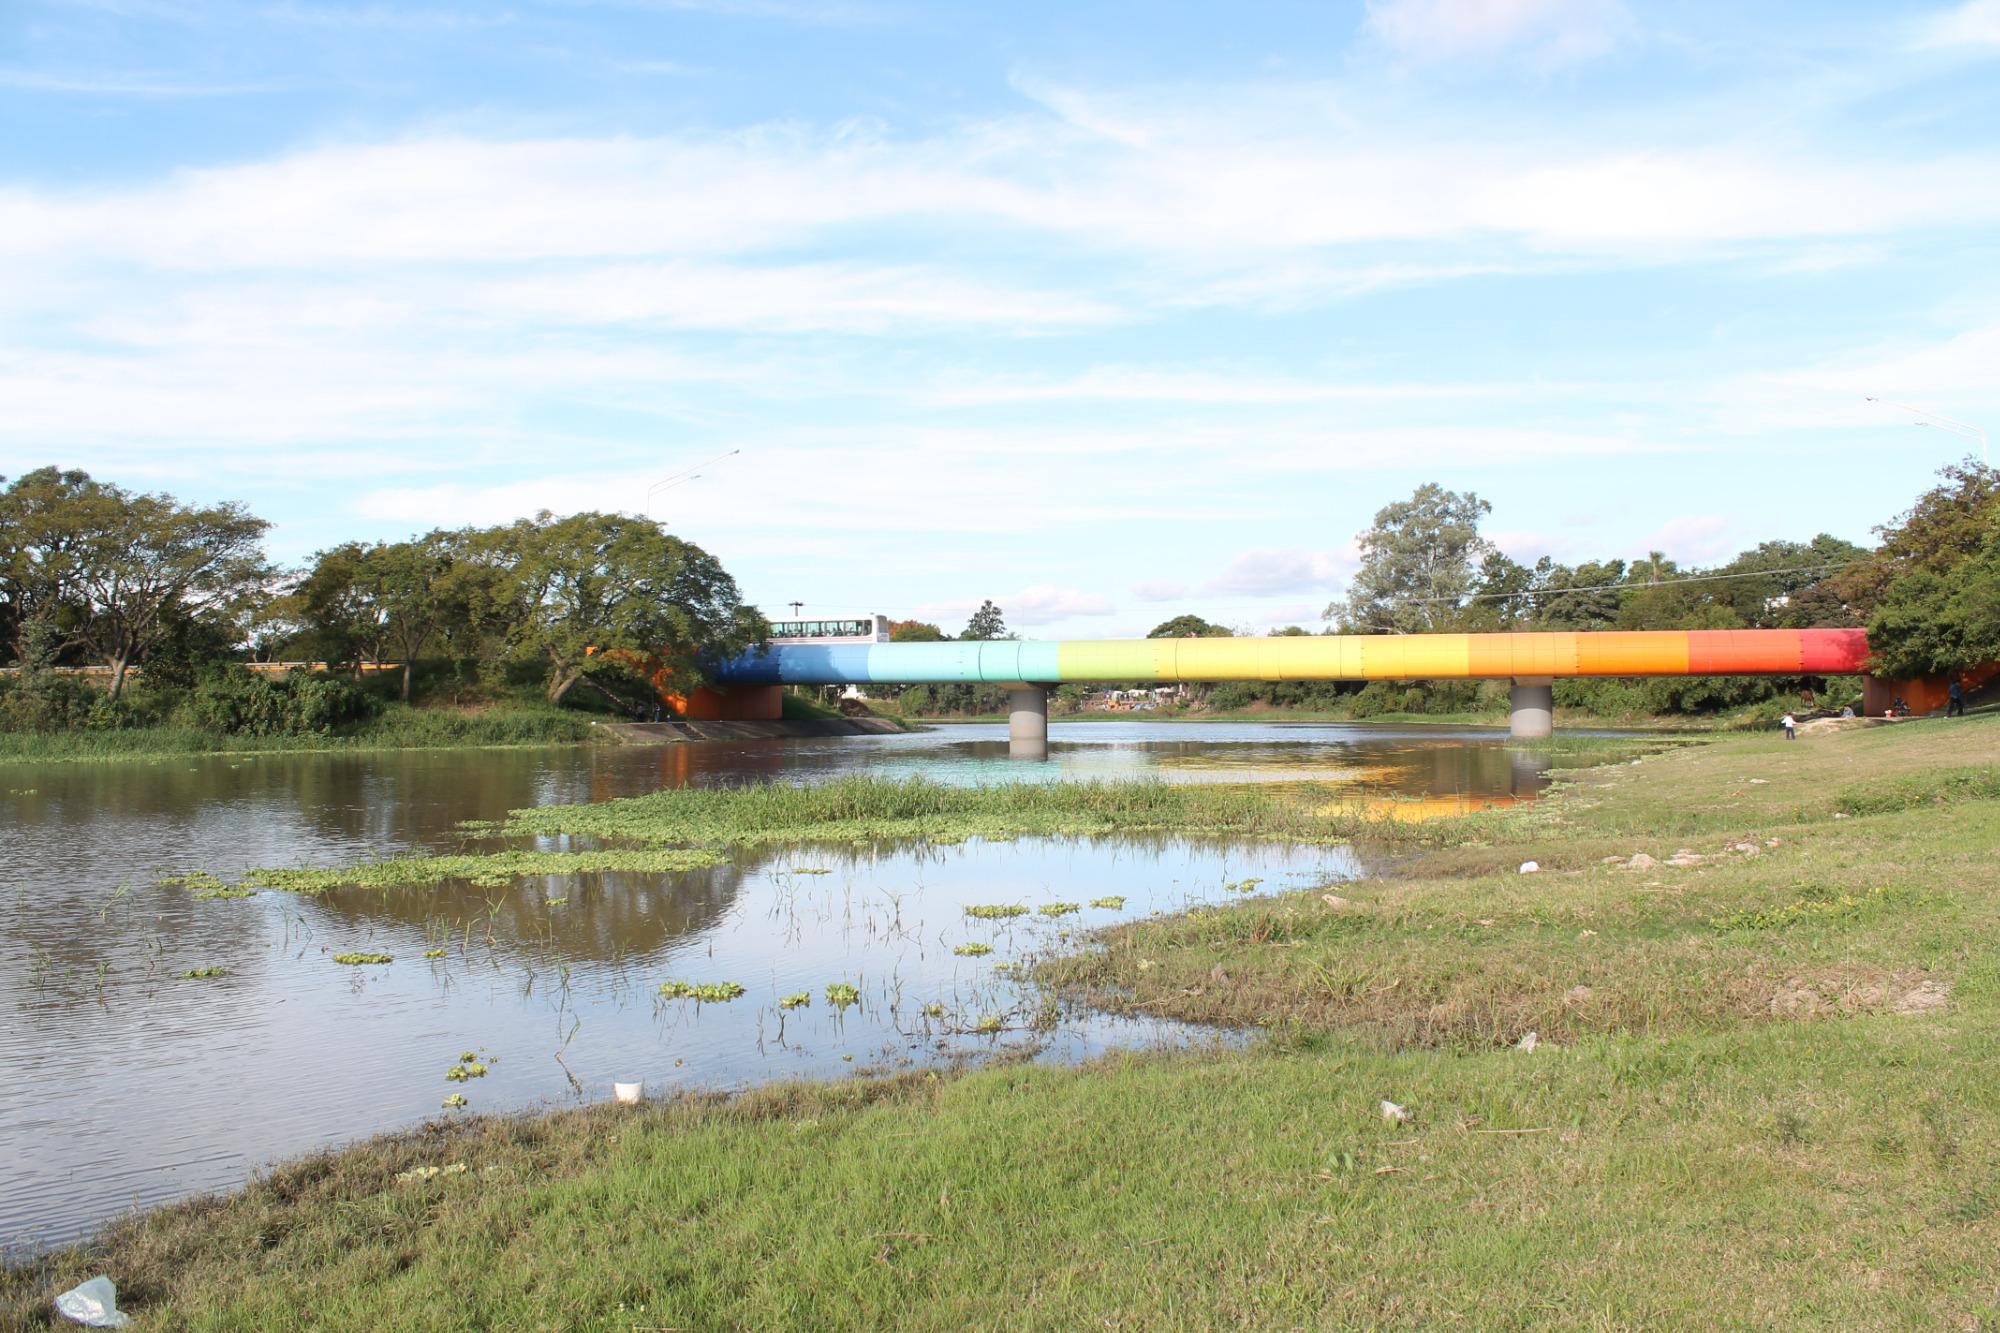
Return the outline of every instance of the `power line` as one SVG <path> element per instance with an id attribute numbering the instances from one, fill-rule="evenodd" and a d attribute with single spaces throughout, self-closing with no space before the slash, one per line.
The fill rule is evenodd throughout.
<path id="1" fill-rule="evenodd" d="M 1392 603 L 1397 605 L 1443 603 L 1461 604 L 1470 601 L 1493 600 L 1517 597 L 1556 596 L 1605 591 L 1628 591 L 1686 584 L 1715 582 L 1751 578 L 1767 578 L 1785 574 L 1830 571 L 1867 563 L 1864 558 L 1833 563 L 1714 575 L 1702 575 L 1635 582 L 1604 584 L 1584 587 L 1527 589 L 1512 592 L 1472 594 L 1422 598 L 1401 598 Z"/>

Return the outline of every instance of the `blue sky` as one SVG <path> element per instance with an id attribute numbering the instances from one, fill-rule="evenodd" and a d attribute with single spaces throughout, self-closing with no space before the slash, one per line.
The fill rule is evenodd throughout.
<path id="1" fill-rule="evenodd" d="M 1432 480 L 1491 500 L 1490 532 L 1519 559 L 1667 553 L 1707 563 L 1767 537 L 1866 536 L 1972 444 L 1862 400 L 1871 394 L 2000 427 L 2000 3 L 1641 3 L 1617 0 L 1379 0 L 1348 4 L 921 4 L 884 0 L 411 0 L 7 0 L 0 4 L 0 474 L 53 462 L 192 499 L 240 498 L 273 522 L 272 551 L 290 561 L 337 540 L 590 507 L 652 513 L 718 554 L 759 604 L 935 617 L 954 630 L 983 596 L 1035 636 L 1133 634 L 1186 609 L 1247 629 L 1316 618 L 1353 568 L 1353 539 L 1380 505 Z"/>

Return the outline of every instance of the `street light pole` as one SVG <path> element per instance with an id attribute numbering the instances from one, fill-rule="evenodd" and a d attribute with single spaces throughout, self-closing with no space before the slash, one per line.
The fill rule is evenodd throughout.
<path id="1" fill-rule="evenodd" d="M 1979 442 L 1983 464 L 1990 469 L 1991 463 L 1987 432 L 1983 428 L 1921 408 L 1870 396 L 1866 401 L 1898 409 L 1919 419 L 1913 424 L 1939 428 Z"/>

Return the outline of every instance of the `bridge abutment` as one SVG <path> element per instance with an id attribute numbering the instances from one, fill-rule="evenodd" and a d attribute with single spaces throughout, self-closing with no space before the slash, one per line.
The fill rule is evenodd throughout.
<path id="1" fill-rule="evenodd" d="M 1009 758 L 1045 760 L 1048 752 L 1047 731 L 1047 688 L 1035 685 L 1009 686 Z"/>
<path id="2" fill-rule="evenodd" d="M 1553 730 L 1553 704 L 1552 677 L 1514 677 L 1510 691 L 1510 735 L 1518 739 L 1537 739 L 1551 737 Z"/>

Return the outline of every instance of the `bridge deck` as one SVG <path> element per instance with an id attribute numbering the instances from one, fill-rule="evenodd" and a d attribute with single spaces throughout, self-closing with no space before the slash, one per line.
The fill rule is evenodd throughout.
<path id="1" fill-rule="evenodd" d="M 783 644 L 721 663 L 715 677 L 723 685 L 830 684 L 1174 682 L 1551 678 L 1714 675 L 1827 675 L 1863 673 L 1868 655 L 1865 630 L 1810 629 L 1404 635 L 1363 635 L 1115 640 L 1014 641 L 831 645 Z"/>

